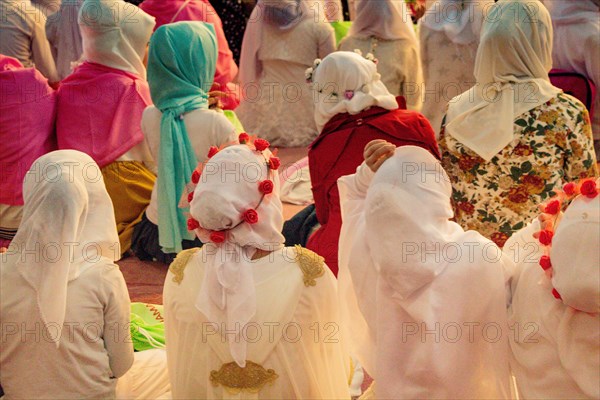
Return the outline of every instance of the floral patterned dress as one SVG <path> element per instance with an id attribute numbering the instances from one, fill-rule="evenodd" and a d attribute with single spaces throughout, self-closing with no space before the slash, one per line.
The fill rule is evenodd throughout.
<path id="1" fill-rule="evenodd" d="M 589 115 L 584 105 L 576 99 L 561 92 L 556 97 L 518 117 L 514 123 L 515 139 L 491 160 L 487 162 L 475 153 L 442 130 L 439 141 L 442 157 L 442 163 L 452 182 L 453 190 L 452 200 L 456 221 L 465 229 L 476 230 L 502 247 L 510 236 L 539 214 L 538 204 L 555 195 L 554 189 L 562 187 L 563 183 L 584 178 L 598 176 Z"/>

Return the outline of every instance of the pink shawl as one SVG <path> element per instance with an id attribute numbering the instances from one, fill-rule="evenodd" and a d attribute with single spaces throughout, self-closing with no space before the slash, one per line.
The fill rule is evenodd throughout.
<path id="1" fill-rule="evenodd" d="M 14 206 L 23 205 L 22 190 L 24 176 L 37 158 L 56 149 L 56 141 L 54 131 L 56 104 L 56 94 L 48 84 L 46 79 L 35 68 L 24 68 L 18 60 L 0 54 L 0 141 L 2 145 L 0 156 L 0 203 Z"/>
<path id="2" fill-rule="evenodd" d="M 235 62 L 224 33 L 222 23 L 220 18 L 215 10 L 207 0 L 146 0 L 139 5 L 142 10 L 156 18 L 156 23 L 155 30 L 162 25 L 175 22 L 184 21 L 201 21 L 213 24 L 216 33 L 218 46 L 218 57 L 214 82 L 220 84 L 220 90 L 225 91 L 227 84 L 233 81 L 238 72 L 238 68 Z"/>
<path id="3" fill-rule="evenodd" d="M 59 149 L 75 149 L 90 155 L 99 166 L 103 167 L 111 163 L 143 140 L 141 121 L 143 110 L 152 103 L 147 81 L 132 73 L 89 62 L 85 62 L 62 82 L 58 92 L 58 113 L 56 129 Z"/>

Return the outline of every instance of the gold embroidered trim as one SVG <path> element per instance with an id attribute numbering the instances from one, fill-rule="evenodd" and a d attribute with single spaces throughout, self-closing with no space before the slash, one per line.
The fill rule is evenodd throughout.
<path id="1" fill-rule="evenodd" d="M 243 392 L 250 393 L 258 393 L 265 385 L 273 383 L 278 377 L 273 369 L 266 369 L 260 365 L 246 359 L 246 365 L 243 369 L 234 362 L 227 363 L 222 365 L 219 371 L 211 371 L 210 376 L 210 380 L 213 386 L 222 386 L 230 393 L 235 395 Z"/>
<path id="2" fill-rule="evenodd" d="M 179 253 L 174 261 L 170 264 L 169 270 L 174 276 L 172 280 L 179 285 L 181 283 L 184 277 L 184 271 L 187 264 L 191 257 L 201 249 L 197 248 L 193 248 L 191 249 L 185 250 Z"/>
<path id="3" fill-rule="evenodd" d="M 296 254 L 296 258 L 295 260 L 302 270 L 304 276 L 303 280 L 306 287 L 312 286 L 316 286 L 316 279 L 324 275 L 325 271 L 324 262 L 324 258 L 311 251 L 296 244 L 295 248 Z"/>

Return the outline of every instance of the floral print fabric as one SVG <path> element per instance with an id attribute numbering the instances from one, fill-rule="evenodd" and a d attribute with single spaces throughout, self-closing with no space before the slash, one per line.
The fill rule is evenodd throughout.
<path id="1" fill-rule="evenodd" d="M 450 177 L 453 188 L 452 200 L 456 221 L 465 229 L 476 230 L 502 247 L 510 236 L 539 214 L 538 205 L 556 194 L 554 190 L 561 188 L 564 183 L 584 178 L 598 176 L 598 168 L 596 164 L 590 120 L 588 112 L 583 104 L 571 96 L 561 93 L 548 102 L 529 111 L 516 118 L 514 125 L 515 139 L 491 160 L 487 162 L 442 130 L 439 142 L 442 155 L 442 165 Z"/>

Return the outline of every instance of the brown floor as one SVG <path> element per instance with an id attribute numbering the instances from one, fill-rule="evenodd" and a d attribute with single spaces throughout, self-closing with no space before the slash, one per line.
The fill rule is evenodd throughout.
<path id="1" fill-rule="evenodd" d="M 156 262 L 149 262 L 141 261 L 134 256 L 130 256 L 118 262 L 127 284 L 130 296 L 132 302 L 141 302 L 157 304 L 162 304 L 162 291 L 165 277 L 168 269 L 167 265 Z M 307 148 L 289 148 L 285 149 L 279 149 L 277 155 L 281 160 L 281 168 L 285 168 L 307 155 Z M 304 207 L 288 204 L 284 204 L 284 208 L 283 213 L 286 220 L 290 218 Z"/>

